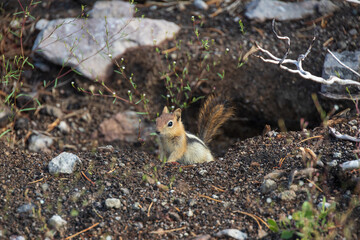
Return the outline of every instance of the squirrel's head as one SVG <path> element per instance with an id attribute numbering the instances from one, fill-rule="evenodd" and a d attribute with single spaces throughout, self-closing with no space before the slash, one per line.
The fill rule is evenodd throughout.
<path id="1" fill-rule="evenodd" d="M 167 136 L 176 135 L 182 130 L 183 126 L 181 122 L 181 109 L 177 109 L 172 113 L 171 114 L 166 106 L 165 106 L 163 110 L 161 115 L 156 119 L 156 133 L 159 135 Z"/>

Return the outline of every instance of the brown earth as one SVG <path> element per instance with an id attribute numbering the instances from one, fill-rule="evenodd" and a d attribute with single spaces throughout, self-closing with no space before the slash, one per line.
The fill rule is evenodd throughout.
<path id="1" fill-rule="evenodd" d="M 183 40 L 183 47 L 168 59 L 158 55 L 153 47 L 129 51 L 124 56 L 127 74 L 134 73 L 134 80 L 150 99 L 152 116 L 149 123 L 166 102 L 160 95 L 167 95 L 160 72 L 167 68 L 168 64 L 176 60 L 180 70 L 185 66 L 189 67 L 188 83 L 196 83 L 196 78 L 207 79 L 199 87 L 193 86 L 192 96 L 203 96 L 215 89 L 233 99 L 238 113 L 224 128 L 211 147 L 219 157 L 215 162 L 193 166 L 162 165 L 156 157 L 156 144 L 154 138 L 142 143 L 105 142 L 97 131 L 102 121 L 125 109 L 139 110 L 118 101 L 112 105 L 112 99 L 92 96 L 77 91 L 71 86 L 71 82 L 86 89 L 100 86 L 72 73 L 65 75 L 56 89 L 42 87 L 43 80 L 53 81 L 61 69 L 48 63 L 51 72 L 44 73 L 39 70 L 26 69 L 22 77 L 24 92 L 37 93 L 42 104 L 57 106 L 65 113 L 79 112 L 67 120 L 71 128 L 70 134 L 63 134 L 56 128 L 49 133 L 57 140 L 48 153 L 32 153 L 27 150 L 27 140 L 32 130 L 45 131 L 57 118 L 38 112 L 21 112 L 8 126 L 12 129 L 20 119 L 25 123 L 3 137 L 0 143 L 0 238 L 21 235 L 30 239 L 41 239 L 51 235 L 48 220 L 56 213 L 68 222 L 66 228 L 54 235 L 55 239 L 65 238 L 88 228 L 93 227 L 80 236 L 84 238 L 98 239 L 107 235 L 124 239 L 186 239 L 205 234 L 212 235 L 223 229 L 235 228 L 247 233 L 250 238 L 278 239 L 280 235 L 271 232 L 264 224 L 245 214 L 254 214 L 264 220 L 271 219 L 278 220 L 301 209 L 301 205 L 306 199 L 317 205 L 324 196 L 329 203 L 336 203 L 336 213 L 330 214 L 328 218 L 336 227 L 324 232 L 322 236 L 359 239 L 359 173 L 342 172 L 339 166 L 331 168 L 327 163 L 336 159 L 338 164 L 358 158 L 359 145 L 352 142 L 339 140 L 329 136 L 327 126 L 323 126 L 311 95 L 321 90 L 319 85 L 282 71 L 276 66 L 263 63 L 258 59 L 251 57 L 242 67 L 238 68 L 238 58 L 244 55 L 256 41 L 281 56 L 286 46 L 272 35 L 270 22 L 258 23 L 247 20 L 242 10 L 235 14 L 242 19 L 246 34 L 241 33 L 238 23 L 226 12 L 213 18 L 209 17 L 216 7 L 202 13 L 188 4 L 183 12 L 174 7 L 157 7 L 156 11 L 145 5 L 139 5 L 139 15 L 143 14 L 147 17 L 165 19 L 179 23 L 183 27 L 176 40 Z M 359 34 L 350 38 L 349 30 L 355 29 L 359 32 L 359 6 L 338 2 L 340 10 L 316 23 L 318 38 L 305 64 L 305 69 L 320 76 L 325 53 L 324 42 L 332 37 L 334 39 L 328 47 L 333 51 L 354 50 L 359 49 Z M 292 59 L 306 51 L 315 30 L 307 23 L 322 16 L 318 15 L 299 21 L 278 23 L 277 27 L 282 34 L 290 36 L 292 40 Z M 51 1 L 34 9 L 33 15 L 37 18 L 44 17 L 50 19 L 61 17 L 79 16 L 82 1 L 69 1 Z M 74 152 L 83 161 L 74 174 L 53 176 L 48 171 L 48 162 L 64 150 Z M 20 42 L 6 30 L 18 5 L 11 0 L 1 15 L 2 34 L 8 37 L 1 40 L 1 53 L 8 57 L 20 54 Z M 200 36 L 215 39 L 209 62 L 218 62 L 208 73 L 202 65 L 203 51 L 196 39 L 191 16 L 203 15 L 203 25 L 198 24 Z M 335 118 L 338 122 L 328 122 L 338 130 L 353 136 L 359 136 L 359 122 L 349 122 L 358 116 L 353 109 L 351 114 Z M 311 149 L 317 157 L 325 163 L 324 167 L 316 167 L 316 173 L 299 175 L 290 182 L 295 170 L 309 169 L 308 162 L 303 158 L 299 147 Z M 299 130 L 301 117 L 314 129 L 253 137 L 261 134 L 266 123 L 276 129 L 279 118 L 284 119 L 288 130 Z M 284 175 L 275 180 L 278 186 L 274 191 L 264 194 L 259 191 L 265 176 L 275 170 L 282 170 Z M 184 121 L 187 129 L 196 133 L 196 113 L 201 105 L 197 102 L 184 111 Z M 131 86 L 128 81 L 115 75 L 106 83 L 123 97 Z M 355 106 L 352 102 L 330 101 L 319 96 L 319 102 L 327 112 L 337 103 L 340 110 Z M 26 24 L 24 44 L 26 54 L 30 54 L 36 32 L 31 31 L 31 22 Z M 107 209 L 104 202 L 109 197 L 120 198 L 123 206 L 119 209 Z M 26 203 L 36 204 L 34 212 L 18 214 L 16 209 Z M 289 189 L 293 190 L 296 194 L 293 200 L 281 200 L 281 193 Z M 97 147 L 112 144 L 116 150 L 112 152 L 103 152 Z M 17 99 L 17 107 L 29 106 L 29 98 Z M 176 41 L 170 41 L 160 46 L 162 50 L 174 48 Z M 225 77 L 222 81 L 217 74 L 225 70 Z M 315 138 L 299 143 L 310 136 Z M 160 228 L 167 232 L 158 232 Z M 192 58 L 187 60 L 188 53 Z"/>

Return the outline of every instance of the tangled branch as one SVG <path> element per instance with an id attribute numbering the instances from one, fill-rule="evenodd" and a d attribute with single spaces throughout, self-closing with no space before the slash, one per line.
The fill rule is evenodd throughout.
<path id="1" fill-rule="evenodd" d="M 278 35 L 275 29 L 275 18 L 272 23 L 272 29 L 277 38 L 281 40 L 286 40 L 288 46 L 285 55 L 281 58 L 276 57 L 272 53 L 267 50 L 262 48 L 258 43 L 255 43 L 258 50 L 264 53 L 268 58 L 256 55 L 255 56 L 260 58 L 263 62 L 272 63 L 278 65 L 282 69 L 292 73 L 297 73 L 303 78 L 311 80 L 322 84 L 329 85 L 336 83 L 342 85 L 352 85 L 360 87 L 360 82 L 350 79 L 343 79 L 333 75 L 326 79 L 314 75 L 307 71 L 302 68 L 302 63 L 311 51 L 313 45 L 315 41 L 316 37 L 314 36 L 310 45 L 305 54 L 300 54 L 297 60 L 287 59 L 287 57 L 290 51 L 290 38 L 286 36 L 282 36 Z M 327 50 L 340 64 L 360 77 L 360 74 L 355 71 L 343 63 L 337 58 L 335 56 L 330 50 Z M 296 69 L 289 68 L 288 66 L 285 66 L 285 64 L 295 65 Z"/>

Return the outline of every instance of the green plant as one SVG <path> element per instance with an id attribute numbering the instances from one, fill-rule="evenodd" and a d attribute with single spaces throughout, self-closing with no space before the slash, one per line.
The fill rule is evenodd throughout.
<path id="1" fill-rule="evenodd" d="M 335 210 L 335 204 L 333 204 L 329 207 L 325 206 L 326 200 L 324 196 L 320 210 L 313 206 L 313 204 L 306 200 L 302 205 L 301 210 L 297 211 L 290 216 L 280 220 L 279 225 L 274 219 L 268 219 L 268 223 L 271 230 L 276 233 L 280 233 L 280 237 L 283 239 L 290 239 L 294 237 L 306 240 L 307 239 L 323 239 L 327 237 L 330 229 L 332 229 L 335 225 L 334 220 L 335 214 L 333 214 Z"/>

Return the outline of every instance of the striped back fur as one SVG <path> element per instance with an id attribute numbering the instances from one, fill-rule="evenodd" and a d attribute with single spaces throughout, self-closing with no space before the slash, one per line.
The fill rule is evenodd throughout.
<path id="1" fill-rule="evenodd" d="M 218 130 L 228 119 L 234 115 L 234 109 L 228 100 L 215 94 L 212 94 L 207 98 L 200 111 L 198 121 L 198 125 L 199 137 L 207 144 L 211 141 L 213 137 L 217 134 Z"/>

